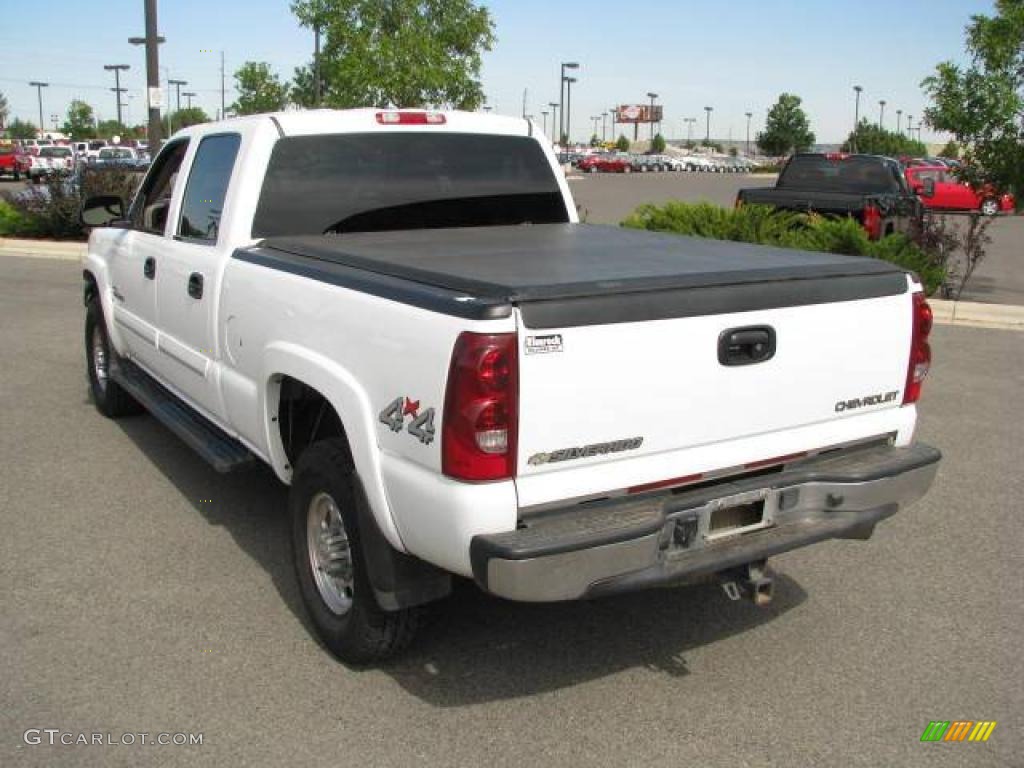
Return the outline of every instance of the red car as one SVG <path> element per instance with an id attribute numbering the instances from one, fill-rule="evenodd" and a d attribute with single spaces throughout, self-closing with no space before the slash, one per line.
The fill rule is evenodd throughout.
<path id="1" fill-rule="evenodd" d="M 0 144 L 0 177 L 6 174 L 12 176 L 16 180 L 20 179 L 22 170 L 17 161 L 18 153 L 18 148 L 11 144 Z"/>
<path id="2" fill-rule="evenodd" d="M 598 172 L 619 173 L 629 173 L 633 170 L 629 158 L 611 155 L 602 155 L 594 154 L 585 157 L 578 162 L 577 167 L 582 172 L 596 173 Z"/>
<path id="3" fill-rule="evenodd" d="M 979 188 L 974 188 L 969 184 L 958 179 L 948 168 L 941 166 L 913 166 L 906 168 L 905 173 L 909 185 L 918 194 L 926 208 L 933 210 L 978 211 L 987 216 L 993 216 L 1001 212 L 1013 212 L 1015 208 L 1015 199 L 1011 193 L 1000 193 L 992 184 L 986 184 Z"/>

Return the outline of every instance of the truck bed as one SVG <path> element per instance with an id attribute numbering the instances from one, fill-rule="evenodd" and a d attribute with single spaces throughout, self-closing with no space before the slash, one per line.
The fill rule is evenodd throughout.
<path id="1" fill-rule="evenodd" d="M 810 190 L 767 188 L 751 188 L 740 190 L 739 196 L 743 203 L 769 205 L 789 210 L 808 211 L 812 210 L 824 213 L 845 214 L 860 213 L 864 208 L 867 201 L 872 200 L 880 201 L 892 196 L 847 193 Z"/>
<path id="2" fill-rule="evenodd" d="M 506 316 L 518 305 L 528 327 L 545 328 L 670 318 L 843 301 L 905 293 L 906 277 L 900 268 L 875 260 L 584 224 L 547 224 L 530 226 L 442 229 L 273 238 L 234 253 L 237 259 L 330 282 L 450 314 L 479 319 Z"/>

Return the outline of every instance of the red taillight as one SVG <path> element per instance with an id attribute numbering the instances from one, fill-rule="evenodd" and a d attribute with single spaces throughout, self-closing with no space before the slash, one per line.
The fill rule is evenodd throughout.
<path id="1" fill-rule="evenodd" d="M 912 295 L 913 303 L 912 336 L 903 402 L 904 405 L 915 403 L 920 397 L 923 382 L 930 368 L 931 352 L 928 337 L 932 328 L 933 320 L 932 310 L 928 304 L 923 293 L 917 292 Z"/>
<path id="2" fill-rule="evenodd" d="M 869 238 L 875 240 L 881 238 L 881 214 L 879 209 L 875 205 L 869 204 L 865 206 L 863 218 L 863 226 Z"/>
<path id="3" fill-rule="evenodd" d="M 440 125 L 446 123 L 446 118 L 444 114 L 433 112 L 386 111 L 388 112 L 376 112 L 376 120 L 379 124 L 386 125 Z"/>
<path id="4" fill-rule="evenodd" d="M 517 404 L 518 379 L 516 334 L 512 333 L 500 334 L 480 334 L 464 332 L 458 338 L 454 346 L 447 385 L 442 428 L 442 470 L 444 474 L 458 480 L 477 482 L 513 478 L 516 470 Z"/>

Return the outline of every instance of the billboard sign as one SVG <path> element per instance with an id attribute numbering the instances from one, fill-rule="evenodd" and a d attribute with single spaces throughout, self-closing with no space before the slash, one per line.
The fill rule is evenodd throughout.
<path id="1" fill-rule="evenodd" d="M 621 123 L 641 123 L 658 122 L 662 121 L 663 113 L 663 108 L 660 104 L 653 107 L 653 113 L 650 105 L 622 105 L 616 108 L 616 122 Z"/>

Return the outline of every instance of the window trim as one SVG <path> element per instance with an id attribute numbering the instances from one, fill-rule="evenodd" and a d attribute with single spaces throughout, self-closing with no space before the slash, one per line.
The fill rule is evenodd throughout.
<path id="1" fill-rule="evenodd" d="M 164 155 L 170 155 L 176 147 L 184 144 L 185 148 L 179 169 L 184 165 L 187 155 L 191 137 L 187 136 L 171 140 L 162 146 L 159 153 L 155 157 L 143 179 L 129 208 L 127 217 L 131 225 L 130 230 L 143 234 L 166 237 L 166 223 L 162 231 L 148 229 L 140 225 L 136 225 L 135 220 L 137 209 L 143 205 L 144 190 L 151 176 L 154 176 L 162 170 L 158 163 Z M 174 191 L 172 187 L 170 200 L 173 200 Z"/>
<path id="2" fill-rule="evenodd" d="M 218 131 L 202 135 L 198 139 L 188 170 L 188 177 L 185 182 L 178 208 L 174 230 L 171 236 L 174 241 L 211 247 L 215 247 L 220 243 L 221 229 L 218 225 L 217 237 L 213 240 L 191 237 L 180 234 L 181 224 L 190 184 L 192 180 L 195 163 L 202 145 L 207 139 L 232 136 L 238 138 L 238 146 L 233 160 L 224 195 L 224 204 L 226 204 L 234 177 L 243 140 L 242 134 L 237 131 Z"/>

